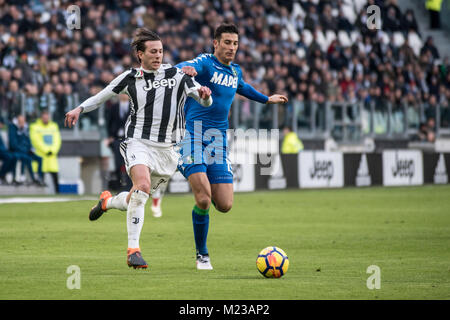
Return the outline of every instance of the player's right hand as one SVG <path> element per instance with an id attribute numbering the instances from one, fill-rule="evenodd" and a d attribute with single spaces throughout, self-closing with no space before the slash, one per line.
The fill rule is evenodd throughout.
<path id="1" fill-rule="evenodd" d="M 66 127 L 72 128 L 77 122 L 82 109 L 81 107 L 78 107 L 66 113 L 64 122 Z"/>

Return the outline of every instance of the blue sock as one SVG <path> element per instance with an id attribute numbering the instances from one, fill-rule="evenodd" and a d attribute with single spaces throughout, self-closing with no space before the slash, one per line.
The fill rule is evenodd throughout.
<path id="1" fill-rule="evenodd" d="M 192 214 L 192 218 L 194 234 L 195 242 L 197 251 L 201 254 L 204 255 L 208 254 L 208 250 L 206 245 L 209 226 L 209 208 L 205 210 L 198 208 L 195 204 Z"/>

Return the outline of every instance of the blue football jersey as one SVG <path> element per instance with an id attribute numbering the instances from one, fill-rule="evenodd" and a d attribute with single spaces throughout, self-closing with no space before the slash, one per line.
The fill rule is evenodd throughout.
<path id="1" fill-rule="evenodd" d="M 213 128 L 225 132 L 228 128 L 228 115 L 234 98 L 236 93 L 261 103 L 267 103 L 268 97 L 258 92 L 250 85 L 243 80 L 242 71 L 239 65 L 234 63 L 227 65 L 222 64 L 213 54 L 201 54 L 195 59 L 180 63 L 176 67 L 181 68 L 185 66 L 191 66 L 195 68 L 198 74 L 194 79 L 203 86 L 209 87 L 212 92 L 213 104 L 209 107 L 203 107 L 192 98 L 188 98 L 185 104 L 186 128 L 190 133 L 194 133 L 194 121 L 202 120 L 202 131 Z"/>

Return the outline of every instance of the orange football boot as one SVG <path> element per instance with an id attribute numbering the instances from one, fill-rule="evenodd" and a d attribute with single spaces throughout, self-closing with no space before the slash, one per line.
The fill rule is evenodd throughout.
<path id="1" fill-rule="evenodd" d="M 102 214 L 108 210 L 106 206 L 108 199 L 112 197 L 111 193 L 108 191 L 103 191 L 100 196 L 100 198 L 99 202 L 95 206 L 91 208 L 89 216 L 89 220 L 93 221 L 99 219 L 102 215 Z"/>

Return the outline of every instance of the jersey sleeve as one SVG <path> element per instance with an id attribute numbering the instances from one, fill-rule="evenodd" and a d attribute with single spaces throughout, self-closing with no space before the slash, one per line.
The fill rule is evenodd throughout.
<path id="1" fill-rule="evenodd" d="M 251 100 L 253 100 L 263 104 L 266 104 L 268 100 L 267 96 L 259 92 L 249 84 L 244 81 L 243 78 L 242 72 L 243 71 L 239 70 L 239 77 L 238 84 L 237 93 Z"/>
<path id="2" fill-rule="evenodd" d="M 89 112 L 94 110 L 98 108 L 101 104 L 105 102 L 114 96 L 121 93 L 125 91 L 128 82 L 127 77 L 133 70 L 127 70 L 112 80 L 110 84 L 102 90 L 95 95 L 91 97 L 86 100 L 80 105 L 83 109 L 83 113 Z"/>
<path id="3" fill-rule="evenodd" d="M 186 94 L 190 97 L 194 98 L 198 103 L 205 107 L 208 107 L 213 103 L 212 96 L 211 94 L 208 99 L 202 99 L 199 94 L 197 89 L 201 88 L 201 85 L 197 82 L 195 80 L 195 79 L 187 75 L 184 75 L 184 90 Z"/>
<path id="4" fill-rule="evenodd" d="M 182 62 L 176 65 L 176 67 L 181 69 L 182 68 L 186 66 L 189 66 L 194 67 L 198 74 L 203 72 L 204 64 L 205 63 L 207 59 L 205 54 L 201 54 L 194 59 Z"/>

